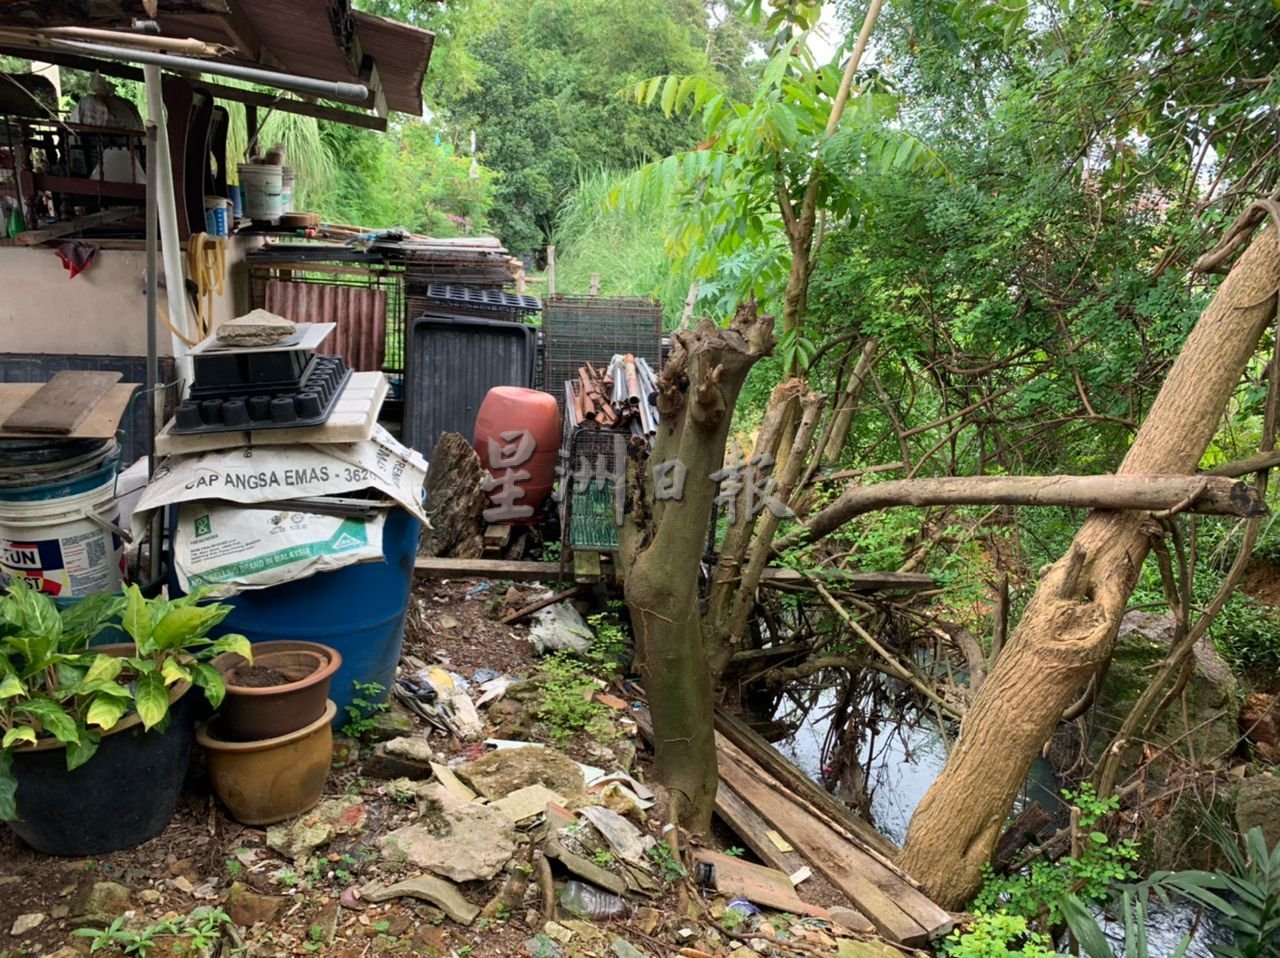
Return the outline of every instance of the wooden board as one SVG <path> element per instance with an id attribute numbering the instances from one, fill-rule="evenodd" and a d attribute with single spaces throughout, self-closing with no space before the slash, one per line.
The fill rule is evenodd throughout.
<path id="1" fill-rule="evenodd" d="M 718 785 L 714 811 L 741 839 L 746 846 L 767 865 L 788 875 L 793 874 L 806 864 L 805 859 L 795 851 L 781 852 L 765 835 L 772 827 L 726 783 L 722 780 Z"/>
<path id="2" fill-rule="evenodd" d="M 415 575 L 424 578 L 480 578 L 503 579 L 514 581 L 559 581 L 561 577 L 561 565 L 557 562 L 543 562 L 527 560 L 508 560 L 464 559 L 448 557 L 418 557 L 415 561 Z"/>
<path id="3" fill-rule="evenodd" d="M 120 372 L 88 371 L 61 371 L 46 383 L 40 386 L 15 410 L 4 419 L 3 428 L 7 431 L 35 433 L 43 435 L 69 436 L 93 411 L 122 377 Z"/>
<path id="4" fill-rule="evenodd" d="M 141 215 L 141 210 L 135 207 L 113 207 L 113 208 L 65 221 L 46 228 L 30 230 L 20 233 L 14 238 L 17 244 L 29 246 L 71 234 L 94 226 L 106 224 L 136 215 Z"/>
<path id="5" fill-rule="evenodd" d="M 856 593 L 877 592 L 913 592 L 926 591 L 938 587 L 938 583 L 931 575 L 919 573 L 875 572 L 848 572 L 841 570 L 834 570 L 828 574 L 824 573 L 823 583 L 830 589 Z M 797 589 L 812 588 L 804 572 L 788 568 L 767 568 L 760 584 L 777 589 Z"/>
<path id="6" fill-rule="evenodd" d="M 719 734 L 717 738 L 720 777 L 782 835 L 864 913 L 885 937 L 909 946 L 919 946 L 950 931 L 953 924 L 951 916 L 908 883 L 903 877 L 816 817 L 789 800 L 786 789 Z"/>
<path id="7" fill-rule="evenodd" d="M 57 438 L 81 439 L 110 439 L 117 435 L 121 420 L 139 386 L 135 384 L 118 383 L 110 388 L 106 395 L 70 433 L 56 435 Z M 31 383 L 0 383 L 0 423 L 4 422 L 36 393 L 43 384 Z M 50 438 L 53 433 L 17 430 L 5 426 L 0 428 L 0 438 Z"/>
<path id="8" fill-rule="evenodd" d="M 381 372 L 353 372 L 326 423 L 317 426 L 189 435 L 177 435 L 172 432 L 172 422 L 166 424 L 157 436 L 156 447 L 158 455 L 178 455 L 249 446 L 313 443 L 317 444 L 359 442 L 370 439 L 377 424 L 377 417 L 389 389 L 387 378 Z"/>
<path id="9" fill-rule="evenodd" d="M 805 902 L 797 895 L 786 872 L 774 868 L 758 865 L 706 849 L 696 849 L 693 854 L 694 862 L 706 862 L 715 868 L 715 890 L 728 897 L 742 897 L 753 903 L 786 912 L 824 918 L 829 917 L 825 909 Z"/>
<path id="10" fill-rule="evenodd" d="M 824 816 L 839 830 L 849 832 L 856 840 L 887 859 L 895 859 L 899 850 L 873 827 L 855 815 L 844 805 L 806 776 L 787 759 L 740 718 L 722 707 L 716 709 L 715 722 L 717 731 L 777 780 L 790 792 Z"/>

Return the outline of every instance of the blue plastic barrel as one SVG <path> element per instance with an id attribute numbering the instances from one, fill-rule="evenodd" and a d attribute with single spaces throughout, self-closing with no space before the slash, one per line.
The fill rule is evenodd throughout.
<path id="1" fill-rule="evenodd" d="M 419 521 L 404 510 L 396 508 L 389 511 L 383 534 L 384 561 L 358 564 L 263 589 L 244 592 L 225 601 L 235 609 L 219 626 L 218 633 L 243 633 L 254 643 L 275 640 L 315 641 L 339 650 L 344 662 L 331 681 L 330 697 L 337 705 L 335 728 L 350 720 L 345 708 L 352 703 L 355 683 L 375 683 L 388 692 L 393 684 L 403 642 L 405 618 L 412 585 L 419 533 Z"/>

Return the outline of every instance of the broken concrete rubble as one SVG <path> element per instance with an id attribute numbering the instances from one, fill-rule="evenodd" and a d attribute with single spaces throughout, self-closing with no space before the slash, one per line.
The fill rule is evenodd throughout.
<path id="1" fill-rule="evenodd" d="M 295 861 L 303 860 L 317 849 L 329 843 L 336 836 L 357 833 L 363 829 L 368 811 L 358 796 L 346 796 L 323 802 L 306 815 L 286 823 L 272 826 L 267 831 L 266 844 L 272 849 Z"/>
<path id="2" fill-rule="evenodd" d="M 522 748 L 501 748 L 479 759 L 456 768 L 457 775 L 473 789 L 487 799 L 499 799 L 519 789 L 535 784 L 541 784 L 568 799 L 582 794 L 584 790 L 583 776 L 578 764 L 552 749 Z"/>
<path id="3" fill-rule="evenodd" d="M 488 880 L 494 877 L 516 852 L 516 833 L 509 820 L 497 810 L 478 804 L 460 804 L 455 807 L 425 813 L 419 821 L 391 832 L 379 841 L 383 858 L 395 862 L 408 862 L 454 881 Z"/>
<path id="4" fill-rule="evenodd" d="M 450 919 L 469 926 L 480 913 L 480 909 L 466 900 L 455 886 L 444 880 L 430 876 L 420 876 L 401 881 L 387 887 L 377 882 L 370 882 L 360 889 L 361 898 L 374 904 L 400 897 L 409 897 L 429 902 L 441 908 Z"/>

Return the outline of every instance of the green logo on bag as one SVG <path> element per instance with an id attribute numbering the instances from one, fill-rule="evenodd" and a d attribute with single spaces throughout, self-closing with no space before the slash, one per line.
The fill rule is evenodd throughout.
<path id="1" fill-rule="evenodd" d="M 196 518 L 194 525 L 194 536 L 197 538 L 212 534 L 211 520 L 209 514 Z"/>

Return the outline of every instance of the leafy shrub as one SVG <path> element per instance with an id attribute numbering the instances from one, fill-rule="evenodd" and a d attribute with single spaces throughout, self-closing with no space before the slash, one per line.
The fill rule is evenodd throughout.
<path id="1" fill-rule="evenodd" d="M 1237 592 L 1228 600 L 1213 625 L 1211 633 L 1218 651 L 1237 669 L 1272 669 L 1280 667 L 1280 619 L 1272 609 L 1245 594 Z"/>

